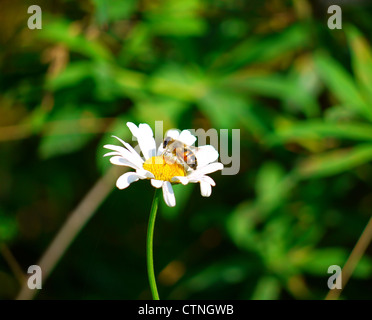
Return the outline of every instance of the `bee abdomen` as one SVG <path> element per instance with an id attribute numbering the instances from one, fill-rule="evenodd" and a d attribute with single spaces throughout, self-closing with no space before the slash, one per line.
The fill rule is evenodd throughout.
<path id="1" fill-rule="evenodd" d="M 195 155 L 192 151 L 187 149 L 184 154 L 184 160 L 189 167 L 193 169 L 196 169 L 197 165 L 197 160 Z"/>

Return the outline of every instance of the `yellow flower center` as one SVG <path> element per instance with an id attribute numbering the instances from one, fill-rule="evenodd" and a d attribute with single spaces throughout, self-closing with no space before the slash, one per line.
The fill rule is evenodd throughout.
<path id="1" fill-rule="evenodd" d="M 167 181 L 171 182 L 171 179 L 176 176 L 185 176 L 186 174 L 184 167 L 176 161 L 174 162 L 167 160 L 162 156 L 157 156 L 147 159 L 143 165 L 144 169 L 154 174 L 156 180 L 160 180 Z"/>

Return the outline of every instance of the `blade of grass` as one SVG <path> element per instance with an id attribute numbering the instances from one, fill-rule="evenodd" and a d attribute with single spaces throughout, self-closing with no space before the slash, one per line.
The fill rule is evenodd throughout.
<path id="1" fill-rule="evenodd" d="M 3 244 L 0 244 L 0 252 L 4 258 L 6 262 L 7 262 L 15 277 L 19 282 L 22 285 L 25 280 L 25 275 L 22 270 L 18 262 L 15 258 L 11 251 L 5 243 L 1 243 Z"/>
<path id="2" fill-rule="evenodd" d="M 351 52 L 352 62 L 353 69 L 358 81 L 358 83 L 368 99 L 371 104 L 372 102 L 372 90 L 371 86 L 372 80 L 372 50 L 366 39 L 365 39 L 355 27 L 350 27 L 346 28 L 346 32 L 349 44 L 352 50 Z"/>
<path id="3" fill-rule="evenodd" d="M 318 73 L 326 85 L 337 98 L 346 106 L 358 112 L 359 114 L 372 121 L 372 109 L 365 101 L 354 81 L 351 75 L 344 69 L 342 65 L 332 58 L 322 53 L 319 53 L 314 56 L 314 60 Z"/>
<path id="4" fill-rule="evenodd" d="M 329 291 L 325 299 L 328 300 L 334 300 L 338 299 L 341 293 L 344 289 L 346 285 L 353 273 L 358 263 L 364 254 L 370 243 L 372 239 L 372 216 L 364 230 L 351 253 L 344 266 L 340 275 L 339 276 L 342 280 L 342 289 L 333 289 Z"/>
<path id="5" fill-rule="evenodd" d="M 349 170 L 372 160 L 372 144 L 363 144 L 352 148 L 335 150 L 317 155 L 309 157 L 300 164 L 296 171 L 302 178 L 316 178 L 334 175 Z"/>

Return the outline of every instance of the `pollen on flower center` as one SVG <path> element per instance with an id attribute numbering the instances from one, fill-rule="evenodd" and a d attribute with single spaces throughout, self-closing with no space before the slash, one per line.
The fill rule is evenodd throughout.
<path id="1" fill-rule="evenodd" d="M 154 174 L 156 180 L 160 180 L 167 181 L 171 182 L 171 179 L 176 176 L 185 176 L 186 174 L 184 167 L 180 163 L 174 162 L 166 161 L 163 156 L 157 156 L 147 159 L 143 165 L 144 169 Z"/>

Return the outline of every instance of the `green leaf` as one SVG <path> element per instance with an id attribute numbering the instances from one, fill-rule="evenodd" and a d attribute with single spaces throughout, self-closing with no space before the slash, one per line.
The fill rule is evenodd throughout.
<path id="1" fill-rule="evenodd" d="M 24 124 L 26 125 L 30 125 L 32 132 L 36 133 L 40 133 L 42 130 L 47 120 L 49 112 L 49 110 L 47 110 L 41 106 L 39 106 L 30 112 L 29 117 L 24 120 Z"/>
<path id="2" fill-rule="evenodd" d="M 117 21 L 123 19 L 129 18 L 135 8 L 137 1 L 135 0 L 124 0 L 126 1 L 118 0 L 110 0 L 109 4 L 106 0 L 92 0 L 96 7 L 95 14 L 96 18 L 99 24 L 102 25 L 111 22 Z"/>
<path id="3" fill-rule="evenodd" d="M 253 204 L 248 202 L 244 202 L 239 204 L 229 215 L 226 221 L 226 225 L 227 231 L 230 237 L 237 247 L 252 250 L 258 249 L 259 245 L 260 245 L 258 236 L 256 233 L 255 227 L 259 218 L 259 212 Z"/>
<path id="4" fill-rule="evenodd" d="M 250 99 L 241 96 L 223 89 L 221 88 L 213 88 L 205 95 L 197 101 L 199 109 L 210 119 L 214 127 L 219 128 L 232 128 L 236 127 L 240 124 L 243 124 L 252 134 L 261 136 L 268 131 L 267 127 L 261 120 L 259 116 L 255 111 Z"/>
<path id="5" fill-rule="evenodd" d="M 96 60 L 101 60 L 112 61 L 113 58 L 109 50 L 102 44 L 98 40 L 92 39 L 88 39 L 78 30 L 76 25 L 68 21 L 51 17 L 47 17 L 48 23 L 47 22 L 48 27 L 40 30 L 39 37 L 42 39 L 48 40 L 54 43 L 60 43 L 65 45 L 69 49 L 74 52 L 76 52 Z"/>
<path id="6" fill-rule="evenodd" d="M 355 27 L 349 26 L 346 30 L 348 41 L 351 48 L 353 70 L 357 77 L 358 83 L 363 91 L 369 99 L 370 105 L 371 110 L 372 108 L 372 86 L 371 88 L 372 80 L 372 50 L 365 37 L 363 37 L 359 31 Z"/>
<path id="7" fill-rule="evenodd" d="M 149 27 L 152 32 L 157 35 L 178 36 L 197 36 L 202 35 L 206 32 L 207 26 L 204 19 L 201 18 L 202 3 L 198 0 L 188 0 L 178 1 L 166 0 L 161 2 L 160 2 L 155 6 L 149 6 L 148 10 L 144 12 L 144 14 L 149 22 L 150 26 Z"/>
<path id="8" fill-rule="evenodd" d="M 342 172 L 347 171 L 372 160 L 372 144 L 361 144 L 352 148 L 344 149 L 340 149 L 317 155 L 311 156 L 300 163 L 297 169 L 297 173 L 304 178 L 315 178 L 334 175 Z"/>
<path id="9" fill-rule="evenodd" d="M 298 121 L 280 126 L 276 128 L 275 132 L 271 138 L 270 142 L 275 143 L 281 143 L 291 141 L 297 141 L 305 139 L 323 139 L 327 137 L 355 140 L 365 140 L 369 141 L 372 140 L 372 125 L 363 123 L 352 122 L 350 123 L 342 123 L 326 122 L 322 120 L 308 120 L 306 121 Z"/>
<path id="10" fill-rule="evenodd" d="M 327 277 L 327 273 L 328 269 L 331 265 L 337 265 L 342 268 L 346 261 L 347 257 L 347 253 L 345 249 L 339 248 L 324 248 L 322 249 L 317 249 L 309 252 L 305 258 L 301 260 L 301 269 L 308 273 L 316 275 L 320 275 L 326 277 Z"/>
<path id="11" fill-rule="evenodd" d="M 356 111 L 368 119 L 372 121 L 372 109 L 364 100 L 356 84 L 350 74 L 334 59 L 322 53 L 318 53 L 314 55 L 314 61 L 321 78 L 331 91 L 339 100 L 343 104 Z"/>
<path id="12" fill-rule="evenodd" d="M 91 76 L 94 65 L 89 61 L 76 61 L 78 62 L 73 62 L 67 65 L 65 69 L 59 73 L 55 78 L 47 79 L 46 84 L 46 88 L 49 90 L 56 91 L 68 87 L 76 86 L 83 80 Z"/>
<path id="13" fill-rule="evenodd" d="M 15 238 L 15 237 L 17 233 L 17 224 L 15 219 L 4 214 L 0 210 L 0 244 L 2 241 L 6 242 L 10 241 Z"/>
<path id="14" fill-rule="evenodd" d="M 353 277 L 364 279 L 369 279 L 372 275 L 372 260 L 369 256 L 365 255 L 364 255 L 358 263 L 353 273 Z"/>
<path id="15" fill-rule="evenodd" d="M 231 72 L 233 70 L 239 69 L 248 64 L 257 63 L 262 63 L 282 58 L 286 55 L 293 53 L 298 49 L 302 49 L 309 43 L 308 32 L 304 26 L 300 24 L 296 24 L 278 33 L 270 35 L 264 38 L 260 37 L 249 37 L 248 40 L 243 40 L 240 44 L 218 57 L 218 58 L 215 62 L 215 67 L 224 68 Z"/>
<path id="16" fill-rule="evenodd" d="M 259 281 L 256 287 L 251 299 L 254 300 L 274 300 L 278 298 L 280 293 L 280 282 L 276 278 L 268 276 L 264 277 L 262 277 Z"/>
<path id="17" fill-rule="evenodd" d="M 151 46 L 151 41 L 152 37 L 151 34 L 151 30 L 147 22 L 139 21 L 133 27 L 130 33 L 129 33 L 121 50 L 119 59 L 122 65 L 127 65 L 133 60 L 144 60 L 146 61 L 154 59 L 156 62 L 156 57 L 153 53 L 153 50 Z"/>
<path id="18" fill-rule="evenodd" d="M 39 146 L 39 154 L 44 159 L 76 151 L 80 149 L 92 139 L 94 135 L 90 132 L 95 130 L 96 123 L 94 121 L 96 117 L 89 107 L 78 109 L 72 106 L 67 106 L 60 109 L 53 113 L 49 120 L 43 133 L 43 137 Z"/>
<path id="19" fill-rule="evenodd" d="M 278 206 L 284 201 L 286 196 L 292 187 L 294 182 L 290 175 L 284 175 L 284 171 L 280 165 L 274 162 L 266 162 L 261 166 L 257 176 L 256 182 L 257 204 L 257 208 L 264 213 L 269 212 L 274 209 Z"/>
<path id="20" fill-rule="evenodd" d="M 270 97 L 277 98 L 299 111 L 303 112 L 309 116 L 316 114 L 319 107 L 317 102 L 313 94 L 307 91 L 300 81 L 299 82 L 297 77 L 289 76 L 284 76 L 279 74 L 261 75 L 243 75 L 235 74 L 228 78 L 228 84 L 240 89 L 244 89 L 250 93 Z"/>
<path id="21" fill-rule="evenodd" d="M 326 277 L 332 275 L 327 273 L 328 269 L 331 265 L 337 265 L 343 268 L 350 253 L 346 250 L 342 248 L 324 248 L 311 251 L 302 262 L 301 269 L 310 274 Z M 368 278 L 372 273 L 372 263 L 371 259 L 364 255 L 358 263 L 352 275 L 353 277 L 362 278 Z"/>
<path id="22" fill-rule="evenodd" d="M 339 122 L 349 123 L 355 121 L 360 121 L 360 117 L 357 115 L 355 111 L 348 108 L 343 105 L 334 105 L 325 110 L 324 115 L 324 120 L 330 122 L 336 122 L 341 123 Z"/>
<path id="23" fill-rule="evenodd" d="M 188 66 L 183 66 L 176 64 L 171 63 L 163 65 L 159 70 L 158 69 L 149 80 L 149 88 L 153 93 L 170 97 L 185 101 L 194 101 L 204 94 L 206 90 L 205 76 L 199 69 Z"/>
<path id="24" fill-rule="evenodd" d="M 179 121 L 181 121 L 185 113 L 191 108 L 190 104 L 181 100 L 174 99 L 166 97 L 158 96 L 152 96 L 152 95 L 147 98 L 142 99 L 137 102 L 133 109 L 133 114 L 138 120 L 142 122 L 149 123 L 150 125 L 154 124 L 154 119 L 163 121 L 163 130 L 167 130 L 167 128 L 174 128 Z"/>

